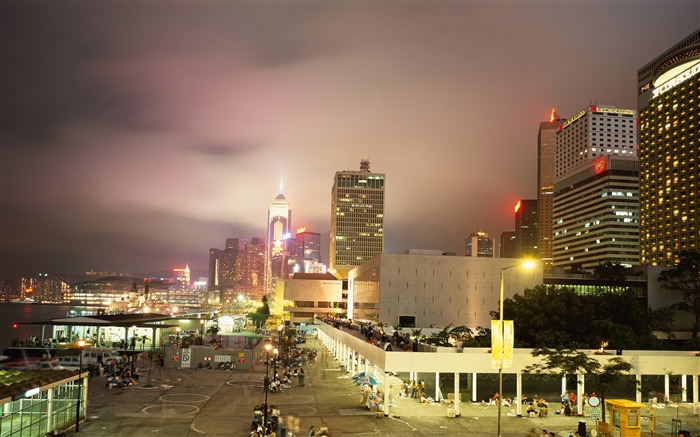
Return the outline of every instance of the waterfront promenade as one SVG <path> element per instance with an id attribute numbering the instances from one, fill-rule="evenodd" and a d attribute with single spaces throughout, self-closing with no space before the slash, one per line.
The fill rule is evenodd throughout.
<path id="1" fill-rule="evenodd" d="M 140 385 L 125 389 L 106 389 L 103 378 L 94 378 L 90 381 L 87 421 L 81 424 L 79 434 L 69 430 L 68 435 L 80 435 L 85 437 L 194 436 L 249 436 L 254 407 L 264 401 L 263 384 L 265 365 L 260 363 L 252 370 L 223 371 L 199 369 L 151 369 L 152 389 L 144 388 L 149 373 L 147 361 L 140 370 L 143 374 Z M 304 387 L 299 387 L 296 378 L 292 380 L 293 388 L 280 393 L 268 393 L 268 403 L 279 407 L 284 418 L 291 414 L 299 418 L 299 436 L 307 437 L 309 426 L 314 425 L 317 430 L 325 423 L 331 436 L 351 435 L 359 437 L 373 435 L 386 437 L 429 436 L 496 436 L 496 407 L 462 402 L 462 418 L 448 418 L 448 407 L 444 405 L 419 404 L 416 399 L 397 397 L 399 380 L 393 377 L 393 405 L 390 417 L 382 417 L 359 406 L 361 394 L 347 374 L 340 371 L 339 363 L 325 351 L 316 339 L 309 339 L 302 347 L 317 350 L 317 364 L 303 366 L 307 376 Z M 551 414 L 546 418 L 517 418 L 509 407 L 504 409 L 502 436 L 526 436 L 530 429 L 554 431 L 558 437 L 573 435 L 580 419 L 586 421 L 589 434 L 594 425 L 590 418 L 570 417 Z M 683 428 L 691 431 L 693 436 L 700 434 L 700 421 L 690 415 L 690 405 L 657 409 L 657 437 L 671 437 L 671 420 L 677 413 L 683 422 Z M 642 421 L 642 436 L 649 436 L 647 421 Z"/>

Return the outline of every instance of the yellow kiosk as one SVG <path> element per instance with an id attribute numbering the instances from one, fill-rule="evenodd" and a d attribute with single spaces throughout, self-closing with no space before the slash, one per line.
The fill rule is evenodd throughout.
<path id="1" fill-rule="evenodd" d="M 646 405 L 636 402 L 622 399 L 614 400 L 605 400 L 609 407 L 610 421 L 610 435 L 613 437 L 641 437 L 641 415 L 642 409 Z"/>

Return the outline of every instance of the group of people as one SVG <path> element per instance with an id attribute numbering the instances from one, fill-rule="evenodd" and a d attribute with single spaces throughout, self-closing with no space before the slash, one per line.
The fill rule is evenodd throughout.
<path id="1" fill-rule="evenodd" d="M 530 417 L 539 417 L 543 418 L 548 416 L 549 407 L 549 403 L 542 397 L 536 395 L 533 401 L 529 402 L 529 404 L 526 410 L 526 414 Z"/>
<path id="2" fill-rule="evenodd" d="M 209 361 L 205 362 L 204 364 L 200 362 L 198 365 L 198 369 L 205 369 L 226 370 L 224 371 L 231 370 L 235 370 L 236 368 L 236 364 L 229 361 L 227 362 L 220 362 L 215 366 L 217 367 L 213 367 Z"/>
<path id="3" fill-rule="evenodd" d="M 264 402 L 263 404 L 254 406 L 250 437 L 300 437 L 300 418 L 292 414 L 283 417 L 278 406 L 273 405 L 267 406 Z M 323 436 L 328 436 L 328 428 L 323 424 L 317 432 L 314 425 L 310 426 L 308 433 L 308 437 Z"/>
<path id="4" fill-rule="evenodd" d="M 424 381 L 418 381 L 412 380 L 410 381 L 402 381 L 399 392 L 399 396 L 402 397 L 417 398 L 420 402 L 424 402 L 425 385 Z"/>
<path id="5" fill-rule="evenodd" d="M 114 388 L 122 388 L 126 389 L 131 385 L 137 385 L 140 378 L 140 374 L 138 373 L 138 369 L 134 368 L 133 373 L 130 369 L 126 368 L 114 373 L 108 374 L 106 384 L 105 382 L 105 387 Z"/>
<path id="6" fill-rule="evenodd" d="M 527 435 L 527 437 L 555 437 L 557 433 L 549 431 L 549 433 L 546 429 L 542 429 L 540 434 L 537 432 L 535 428 L 531 428 L 531 429 Z M 569 437 L 581 437 L 581 435 L 577 430 L 573 435 L 569 435 Z"/>

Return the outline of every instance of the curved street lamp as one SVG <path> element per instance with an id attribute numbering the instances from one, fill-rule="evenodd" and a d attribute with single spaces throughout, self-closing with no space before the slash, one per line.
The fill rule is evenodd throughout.
<path id="1" fill-rule="evenodd" d="M 502 383 L 503 381 L 502 372 L 504 364 L 505 346 L 505 330 L 503 317 L 504 297 L 504 272 L 509 269 L 517 267 L 521 267 L 526 269 L 530 269 L 536 265 L 533 261 L 528 260 L 522 263 L 500 268 L 500 283 L 499 306 L 499 323 L 500 337 L 503 344 L 502 345 L 500 353 L 499 374 L 498 378 L 499 382 L 498 395 L 499 393 L 498 406 L 498 423 L 497 436 L 501 437 L 501 415 L 503 396 Z"/>
<path id="2" fill-rule="evenodd" d="M 267 400 L 269 388 L 269 354 L 272 349 L 272 345 L 269 342 L 265 344 L 264 348 L 266 352 L 266 370 L 264 382 L 264 390 L 265 394 L 264 398 L 265 400 L 264 419 L 263 427 L 267 426 L 268 414 L 268 409 Z"/>
<path id="3" fill-rule="evenodd" d="M 83 349 L 85 345 L 85 340 L 82 339 L 78 341 L 79 349 L 79 354 L 78 393 L 77 401 L 76 406 L 76 420 L 75 429 L 76 433 L 79 432 L 80 417 L 81 409 L 82 388 L 83 384 L 82 371 L 82 363 Z"/>

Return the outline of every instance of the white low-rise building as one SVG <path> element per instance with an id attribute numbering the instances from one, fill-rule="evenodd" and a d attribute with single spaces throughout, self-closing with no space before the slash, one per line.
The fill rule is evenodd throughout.
<path id="1" fill-rule="evenodd" d="M 348 318 L 360 321 L 370 321 L 409 327 L 448 326 L 489 327 L 492 319 L 490 312 L 498 310 L 500 294 L 500 270 L 506 268 L 504 272 L 504 299 L 543 283 L 543 264 L 538 260 L 530 270 L 520 266 L 526 260 L 520 259 L 443 256 L 441 251 L 410 250 L 402 254 L 381 254 L 364 264 L 350 271 L 348 289 Z"/>

